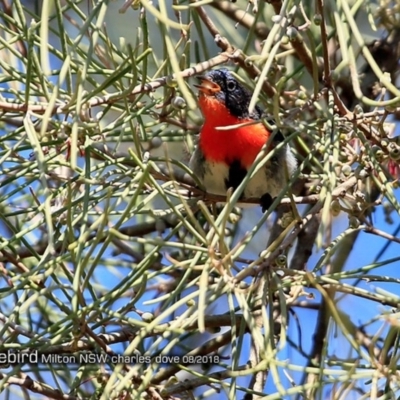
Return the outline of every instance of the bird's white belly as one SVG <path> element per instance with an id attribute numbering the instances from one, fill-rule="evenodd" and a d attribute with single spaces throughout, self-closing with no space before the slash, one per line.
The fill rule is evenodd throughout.
<path id="1" fill-rule="evenodd" d="M 270 193 L 275 192 L 269 184 L 265 171 L 265 168 L 261 168 L 261 169 L 257 171 L 255 175 L 249 180 L 245 188 L 244 193 L 244 198 L 259 198 L 268 192 L 272 196 L 276 196 L 276 193 Z"/>
<path id="2" fill-rule="evenodd" d="M 226 183 L 228 181 L 229 173 L 229 168 L 227 164 L 214 162 L 205 162 L 205 173 L 202 180 L 207 192 L 220 195 L 226 195 L 227 190 Z M 243 193 L 243 198 L 259 198 L 270 190 L 264 168 L 262 168 L 248 181 Z M 276 196 L 276 193 L 272 194 Z"/>
<path id="3" fill-rule="evenodd" d="M 227 190 L 226 187 L 226 182 L 229 176 L 229 168 L 227 164 L 218 162 L 213 162 L 205 161 L 204 169 L 204 173 L 203 177 L 199 177 L 207 191 L 209 193 L 220 195 L 226 195 Z"/>
<path id="4" fill-rule="evenodd" d="M 278 162 L 269 162 L 267 166 L 260 168 L 252 178 L 248 181 L 243 193 L 243 198 L 260 198 L 267 193 L 273 198 L 279 195 L 280 191 L 286 186 L 286 177 L 291 175 L 296 167 L 296 161 L 288 145 L 278 153 Z M 197 147 L 190 161 L 190 166 L 195 174 L 202 183 L 208 193 L 220 195 L 226 195 L 230 167 L 225 163 L 206 160 L 200 148 Z"/>

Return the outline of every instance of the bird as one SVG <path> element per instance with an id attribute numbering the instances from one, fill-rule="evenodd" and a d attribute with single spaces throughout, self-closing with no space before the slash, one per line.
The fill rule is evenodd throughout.
<path id="1" fill-rule="evenodd" d="M 266 144 L 272 134 L 268 128 L 261 122 L 266 116 L 258 105 L 249 113 L 249 106 L 253 94 L 239 82 L 228 69 L 216 69 L 197 77 L 200 81 L 200 85 L 194 85 L 199 91 L 199 107 L 204 118 L 204 123 L 201 127 L 197 145 L 189 161 L 189 166 L 209 194 L 226 195 L 228 188 L 236 190 L 243 180 L 263 146 Z M 297 165 L 296 160 L 289 146 L 285 145 L 275 152 L 265 165 L 249 180 L 242 194 L 243 199 L 250 198 L 259 200 L 263 213 L 269 208 L 273 200 L 282 190 L 286 185 L 287 177 L 293 173 Z M 279 130 L 272 139 L 268 151 L 273 150 L 280 142 L 284 141 L 284 137 Z"/>

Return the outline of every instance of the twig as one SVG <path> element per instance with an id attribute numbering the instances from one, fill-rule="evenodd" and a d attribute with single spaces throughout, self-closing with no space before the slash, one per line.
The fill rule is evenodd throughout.
<path id="1" fill-rule="evenodd" d="M 311 52 L 308 48 L 301 34 L 296 27 L 291 27 L 291 29 L 296 29 L 297 34 L 290 42 L 298 58 L 304 65 L 307 70 L 312 77 L 314 68 L 318 69 L 318 65 L 314 65 L 312 57 Z M 322 75 L 318 73 L 319 76 Z"/>
<path id="2" fill-rule="evenodd" d="M 218 350 L 230 342 L 232 334 L 231 329 L 223 334 L 215 337 L 202 345 L 195 348 L 186 354 L 186 356 L 206 355 Z M 179 365 L 174 365 L 163 369 L 154 376 L 151 380 L 152 384 L 157 384 L 174 375 L 180 370 Z M 196 329 L 198 324 L 196 320 Z"/>
<path id="3" fill-rule="evenodd" d="M 366 233 L 368 233 L 376 235 L 384 238 L 392 242 L 400 243 L 400 238 L 396 237 L 395 236 L 378 229 L 375 228 L 371 226 L 368 226 L 365 230 Z"/>
<path id="4" fill-rule="evenodd" d="M 257 269 L 247 268 L 243 270 L 235 277 L 235 281 L 241 281 L 249 276 L 256 276 L 262 273 L 264 270 L 269 268 L 271 263 L 276 257 L 287 249 L 294 241 L 302 230 L 309 224 L 313 217 L 313 215 L 319 213 L 323 206 L 323 203 L 317 203 L 301 221 L 296 226 L 288 236 L 283 239 L 282 243 L 280 243 Z M 357 177 L 353 176 L 333 190 L 332 195 L 333 198 L 341 197 L 345 195 L 347 190 L 354 186 L 357 182 Z"/>
<path id="5" fill-rule="evenodd" d="M 255 18 L 250 14 L 246 12 L 230 2 L 222 1 L 217 0 L 210 4 L 214 7 L 222 12 L 222 13 L 238 23 L 245 28 L 250 29 L 254 26 L 255 22 Z M 266 39 L 270 31 L 266 24 L 262 22 L 257 22 L 254 28 L 254 32 L 257 37 L 261 40 Z"/>
<path id="6" fill-rule="evenodd" d="M 211 34 L 214 38 L 217 45 L 225 52 L 229 53 L 232 60 L 237 63 L 254 79 L 260 75 L 260 71 L 254 64 L 250 64 L 246 62 L 247 58 L 243 52 L 234 48 L 228 40 L 224 36 L 223 38 L 213 22 L 208 16 L 203 7 L 199 6 L 196 9 L 206 26 L 209 30 Z M 273 97 L 276 93 L 276 89 L 268 82 L 264 81 L 263 85 L 263 89 L 269 97 Z M 190 1 L 195 2 L 195 0 Z"/>
<path id="7" fill-rule="evenodd" d="M 332 86 L 332 82 L 330 74 L 330 65 L 328 45 L 328 37 L 326 29 L 324 10 L 324 5 L 323 0 L 317 0 L 316 5 L 317 3 L 317 11 L 321 16 L 321 22 L 320 26 L 321 36 L 321 41 L 323 50 L 324 68 L 324 78 L 325 84 L 328 88 Z"/>
<path id="8" fill-rule="evenodd" d="M 6 0 L 2 0 L 1 2 L 4 13 L 8 16 L 10 20 L 14 20 L 13 11 L 13 2 L 10 0 L 11 1 Z M 16 42 L 16 47 L 23 57 L 27 57 L 28 52 L 24 40 L 20 39 Z M 9 25 L 11 30 L 16 33 L 16 36 L 20 34 L 20 32 L 16 26 L 12 23 L 11 23 L 5 18 L 3 18 L 4 23 Z"/>
<path id="9" fill-rule="evenodd" d="M 129 101 L 134 102 L 134 98 L 131 96 L 142 93 L 151 92 L 166 85 L 169 80 L 175 78 L 175 74 L 172 75 L 160 78 L 148 83 L 137 85 L 129 94 L 112 93 L 102 97 L 94 97 L 87 101 L 87 106 L 89 108 L 107 104 L 112 104 L 125 97 Z M 181 72 L 181 76 L 184 78 L 188 78 L 193 76 L 220 64 L 226 63 L 230 58 L 231 54 L 226 53 L 222 53 L 206 61 L 198 64 Z M 17 103 L 2 101 L 0 103 L 0 110 L 7 112 L 25 112 L 29 111 L 33 113 L 44 114 L 49 107 L 48 103 L 33 104 Z M 69 113 L 72 106 L 72 104 L 57 104 L 52 108 L 51 113 L 52 115 Z"/>
<path id="10" fill-rule="evenodd" d="M 170 386 L 166 386 L 163 390 L 163 394 L 167 395 L 171 395 L 177 393 L 182 393 L 183 391 L 192 390 L 200 386 L 209 384 L 210 378 L 218 381 L 222 381 L 229 378 L 233 372 L 230 370 L 223 370 L 225 371 L 220 371 L 212 373 L 207 375 L 207 378 L 201 378 L 187 379 L 174 385 Z M 247 365 L 236 367 L 235 372 L 240 371 L 246 371 L 250 367 Z"/>
<path id="11" fill-rule="evenodd" d="M 32 339 L 38 334 L 36 334 L 11 321 L 10 321 L 8 317 L 1 313 L 0 314 L 0 321 L 1 321 L 5 324 L 12 330 L 18 334 Z M 46 339 L 38 338 L 34 340 L 41 341 L 47 344 L 48 340 Z"/>
<path id="12" fill-rule="evenodd" d="M 0 379 L 6 379 L 7 385 L 16 385 L 26 389 L 32 392 L 40 394 L 54 400 L 82 400 L 83 398 L 79 396 L 72 396 L 64 394 L 57 389 L 55 389 L 46 384 L 46 385 L 32 379 L 27 375 L 21 372 L 21 378 L 14 377 L 0 372 Z"/>
<path id="13" fill-rule="evenodd" d="M 129 341 L 139 333 L 145 337 L 151 337 L 156 336 L 168 331 L 171 325 L 170 323 L 165 323 L 160 325 L 152 331 L 141 332 L 141 328 L 124 328 L 114 332 L 97 334 L 96 338 L 102 342 L 103 344 L 108 346 L 114 344 Z M 71 341 L 62 344 L 49 346 L 48 347 L 36 350 L 38 355 L 57 354 L 70 354 L 82 351 L 88 351 L 97 349 L 95 343 L 86 339 L 82 339 L 77 341 Z M 216 314 L 218 315 L 205 316 L 205 327 L 209 329 L 232 326 L 232 322 L 229 314 Z M 189 318 L 181 321 L 179 327 L 175 321 L 174 323 L 174 329 L 178 329 L 180 326 L 185 327 L 185 331 L 192 331 L 198 329 L 198 322 L 193 320 L 193 318 Z M 243 323 L 242 319 L 243 315 L 237 315 L 235 319 L 238 328 Z M 25 352 L 25 350 L 21 350 L 21 354 Z M 31 350 L 26 351 L 30 352 Z"/>
<path id="14" fill-rule="evenodd" d="M 220 36 L 220 33 L 216 26 L 206 12 L 204 8 L 205 7 L 200 6 L 195 8 L 198 14 L 209 31 L 214 38 L 218 35 Z M 191 2 L 192 4 L 198 2 L 195 0 L 190 0 L 190 4 Z"/>

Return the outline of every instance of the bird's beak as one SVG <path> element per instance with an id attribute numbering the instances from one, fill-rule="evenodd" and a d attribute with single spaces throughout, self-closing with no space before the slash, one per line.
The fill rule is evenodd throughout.
<path id="1" fill-rule="evenodd" d="M 221 91 L 221 87 L 219 85 L 208 78 L 204 76 L 198 76 L 197 79 L 199 79 L 201 83 L 200 85 L 194 85 L 195 87 L 199 89 L 200 92 L 210 96 L 212 96 Z"/>

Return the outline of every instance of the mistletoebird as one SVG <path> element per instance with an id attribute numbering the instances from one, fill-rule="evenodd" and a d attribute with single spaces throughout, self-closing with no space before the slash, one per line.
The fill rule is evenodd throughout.
<path id="1" fill-rule="evenodd" d="M 266 116 L 257 105 L 250 114 L 249 107 L 252 93 L 240 84 L 228 70 L 223 69 L 209 71 L 206 75 L 198 77 L 200 84 L 195 86 L 199 89 L 199 105 L 204 118 L 204 123 L 201 129 L 197 146 L 190 160 L 190 167 L 208 192 L 219 195 L 225 195 L 229 188 L 235 189 L 240 185 L 262 148 L 269 140 L 272 134 L 262 122 Z M 275 151 L 263 168 L 259 169 L 256 174 L 248 181 L 241 198 L 258 198 L 264 212 L 271 204 L 273 198 L 277 196 L 286 185 L 288 176 L 290 176 L 296 167 L 296 161 L 288 144 Z M 273 151 L 278 144 L 285 140 L 283 136 L 278 130 L 270 141 L 267 151 Z"/>

